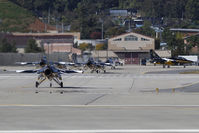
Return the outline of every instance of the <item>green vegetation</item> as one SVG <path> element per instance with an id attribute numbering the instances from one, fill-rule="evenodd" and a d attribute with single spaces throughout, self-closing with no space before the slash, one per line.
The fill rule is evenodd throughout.
<path id="1" fill-rule="evenodd" d="M 185 54 L 185 46 L 182 34 L 178 33 L 172 33 L 168 28 L 166 29 L 165 29 L 162 35 L 163 35 L 163 39 L 165 43 L 166 41 L 170 50 L 171 48 L 172 54 L 172 56 L 176 56 L 180 54 L 183 55 L 181 54 Z"/>
<path id="2" fill-rule="evenodd" d="M 12 43 L 12 44 L 7 41 L 8 40 L 4 38 L 4 40 L 3 38 L 0 42 L 0 52 L 6 53 L 11 52 L 17 53 L 15 52 L 17 52 L 15 44 L 15 42 Z"/>
<path id="3" fill-rule="evenodd" d="M 184 48 L 186 47 L 181 36 L 177 34 L 173 34 L 167 29 L 172 28 L 199 28 L 199 0 L 0 0 L 0 18 L 2 21 L 0 24 L 0 31 L 15 31 L 24 32 L 29 31 L 27 27 L 34 19 L 29 12 L 29 11 L 37 17 L 40 17 L 47 22 L 48 16 L 50 12 L 50 17 L 49 24 L 63 23 L 65 25 L 71 25 L 71 31 L 77 31 L 81 32 L 81 39 L 102 39 L 102 25 L 103 27 L 103 38 L 108 38 L 125 33 L 129 28 L 118 24 L 122 20 L 121 16 L 113 19 L 109 14 L 109 9 L 135 9 L 143 18 L 145 22 L 144 26 L 133 30 L 135 32 L 149 36 L 155 37 L 155 32 L 149 27 L 152 25 L 156 25 L 160 27 L 164 27 L 163 40 L 164 42 L 168 43 L 168 47 L 173 51 L 174 55 L 187 53 L 191 47 L 197 45 L 193 39 L 188 41 L 192 44 L 185 50 Z M 161 40 L 156 40 L 156 48 L 159 48 L 158 43 Z M 129 15 L 128 17 L 122 19 L 128 20 L 130 19 Z M 81 49 L 85 49 L 84 47 Z"/>
<path id="4" fill-rule="evenodd" d="M 179 74 L 199 74 L 199 71 L 198 70 L 194 70 L 196 71 L 192 71 L 182 72 Z"/>
<path id="5" fill-rule="evenodd" d="M 105 44 L 97 44 L 96 47 L 95 51 L 96 50 L 105 50 L 106 47 Z"/>
<path id="6" fill-rule="evenodd" d="M 25 49 L 25 53 L 37 53 L 45 51 L 43 49 L 43 48 L 38 47 L 38 45 L 34 39 L 30 39 L 28 42 L 27 47 Z"/>
<path id="7" fill-rule="evenodd" d="M 88 50 L 92 50 L 93 48 L 92 44 L 88 43 L 81 43 L 78 48 L 82 50 L 83 51 Z"/>
<path id="8" fill-rule="evenodd" d="M 109 33 L 115 33 L 115 29 L 113 28 L 117 26 L 116 21 L 111 19 L 108 15 L 110 9 L 136 9 L 141 16 L 147 18 L 151 23 L 156 24 L 161 24 L 167 27 L 192 28 L 197 28 L 199 23 L 199 0 L 41 0 L 8 0 L 19 5 L 20 6 L 29 10 L 38 17 L 43 17 L 43 19 L 47 19 L 49 12 L 52 18 L 50 22 L 53 24 L 57 23 L 64 23 L 64 25 L 71 25 L 71 31 L 80 31 L 83 39 L 87 39 L 91 37 L 93 32 L 101 32 L 101 28 L 102 22 L 104 25 L 104 37 L 109 37 L 114 35 Z M 150 33 L 149 27 L 145 27 L 145 29 L 141 29 L 137 31 L 146 35 L 154 36 L 153 33 Z M 19 10 L 18 8 L 17 13 L 23 13 L 24 10 Z M 116 33 L 120 32 L 121 29 L 118 26 L 118 30 Z M 8 7 L 11 5 L 4 5 L 4 7 Z M 57 22 L 54 22 L 56 18 Z"/>
<path id="9" fill-rule="evenodd" d="M 156 38 L 155 37 L 155 31 L 154 30 L 150 28 L 151 24 L 150 22 L 146 21 L 145 20 L 144 26 L 141 27 L 134 30 L 134 32 L 144 35 L 152 37 Z"/>
<path id="10" fill-rule="evenodd" d="M 188 45 L 186 47 L 186 52 L 188 55 L 192 47 L 196 47 L 195 46 L 199 47 L 199 36 L 192 36 L 187 39 Z"/>
<path id="11" fill-rule="evenodd" d="M 0 31 L 7 32 L 25 32 L 29 31 L 28 28 L 29 25 L 34 22 L 34 18 L 28 10 L 21 8 L 23 7 L 17 6 L 18 5 L 12 3 L 7 0 L 0 0 Z"/>

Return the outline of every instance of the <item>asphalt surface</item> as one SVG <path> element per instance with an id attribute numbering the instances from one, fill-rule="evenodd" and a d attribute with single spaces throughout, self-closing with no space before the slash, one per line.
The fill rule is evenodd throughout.
<path id="1" fill-rule="evenodd" d="M 176 72 L 193 70 L 198 69 L 198 67 L 192 66 L 186 68 L 176 67 L 164 69 L 160 66 L 123 66 L 114 70 L 108 69 L 107 73 L 93 74 L 88 73 L 82 74 L 63 74 L 64 87 L 62 88 L 55 84 L 54 83 L 52 88 L 49 87 L 49 82 L 42 83 L 39 88 L 35 88 L 35 81 L 37 78 L 37 74 L 20 74 L 14 73 L 14 70 L 19 69 L 19 67 L 0 67 L 0 132 L 29 132 L 27 131 L 35 132 L 90 132 L 145 132 L 197 132 L 199 128 L 199 75 L 195 74 L 184 74 L 172 73 L 166 71 L 172 71 Z M 158 72 L 164 70 L 164 74 Z M 160 89 L 158 94 L 156 88 Z"/>

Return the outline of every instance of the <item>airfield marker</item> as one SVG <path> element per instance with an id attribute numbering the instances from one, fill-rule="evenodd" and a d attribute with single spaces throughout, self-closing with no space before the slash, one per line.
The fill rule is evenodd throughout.
<path id="1" fill-rule="evenodd" d="M 159 88 L 156 88 L 156 92 L 158 95 L 159 91 Z"/>

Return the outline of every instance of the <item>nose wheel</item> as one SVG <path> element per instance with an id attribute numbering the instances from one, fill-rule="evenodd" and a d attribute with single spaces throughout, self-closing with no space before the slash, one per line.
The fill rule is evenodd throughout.
<path id="1" fill-rule="evenodd" d="M 61 88 L 63 88 L 63 82 L 61 82 L 60 85 Z"/>
<path id="2" fill-rule="evenodd" d="M 39 84 L 40 83 L 36 82 L 35 87 L 38 88 Z"/>

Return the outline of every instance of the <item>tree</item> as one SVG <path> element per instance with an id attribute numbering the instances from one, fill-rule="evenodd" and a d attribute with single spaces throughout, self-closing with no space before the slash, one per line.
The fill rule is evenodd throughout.
<path id="1" fill-rule="evenodd" d="M 199 20 L 199 12 L 198 14 L 199 10 L 199 1 L 197 0 L 188 0 L 187 4 L 186 5 L 186 14 L 187 18 L 195 20 Z"/>
<path id="2" fill-rule="evenodd" d="M 99 32 L 92 32 L 90 36 L 91 39 L 100 39 L 101 37 L 101 33 Z"/>
<path id="3" fill-rule="evenodd" d="M 31 40 L 28 40 L 27 46 L 25 48 L 25 53 L 37 53 L 45 51 L 41 48 L 39 47 L 38 46 L 35 40 L 33 39 L 29 39 Z"/>
<path id="4" fill-rule="evenodd" d="M 193 47 L 197 46 L 199 48 L 199 38 L 196 34 L 196 36 L 192 36 L 187 39 L 187 43 L 188 42 L 186 46 L 186 52 L 188 55 L 190 51 Z M 198 49 L 198 50 L 199 50 L 199 49 Z"/>
<path id="5" fill-rule="evenodd" d="M 105 50 L 106 46 L 105 48 L 105 44 L 96 44 L 96 50 Z"/>
<path id="6" fill-rule="evenodd" d="M 12 43 L 14 44 L 9 43 L 5 37 L 0 43 L 0 52 L 7 52 L 5 53 L 9 52 L 13 52 L 16 53 L 17 52 L 15 44 L 15 42 Z"/>
<path id="7" fill-rule="evenodd" d="M 105 35 L 106 38 L 109 38 L 115 36 L 123 34 L 121 33 L 126 33 L 125 28 L 117 27 L 110 27 L 110 28 L 106 30 Z"/>
<path id="8" fill-rule="evenodd" d="M 78 48 L 82 50 L 83 51 L 88 50 L 92 50 L 93 48 L 92 49 L 92 44 L 88 43 L 81 43 Z"/>
<path id="9" fill-rule="evenodd" d="M 163 35 L 162 38 L 163 36 L 163 41 L 167 43 L 168 44 L 168 48 L 171 49 L 172 53 L 172 56 L 176 56 L 182 54 L 180 55 L 185 54 L 185 47 L 184 40 L 182 36 L 182 34 L 178 33 L 172 33 L 168 28 L 166 29 L 165 29 L 162 35 Z"/>
<path id="10" fill-rule="evenodd" d="M 152 37 L 155 37 L 155 31 L 154 30 L 150 28 L 151 23 L 147 21 L 145 21 L 144 24 L 145 25 L 141 27 L 134 30 L 135 32 L 140 34 Z"/>

